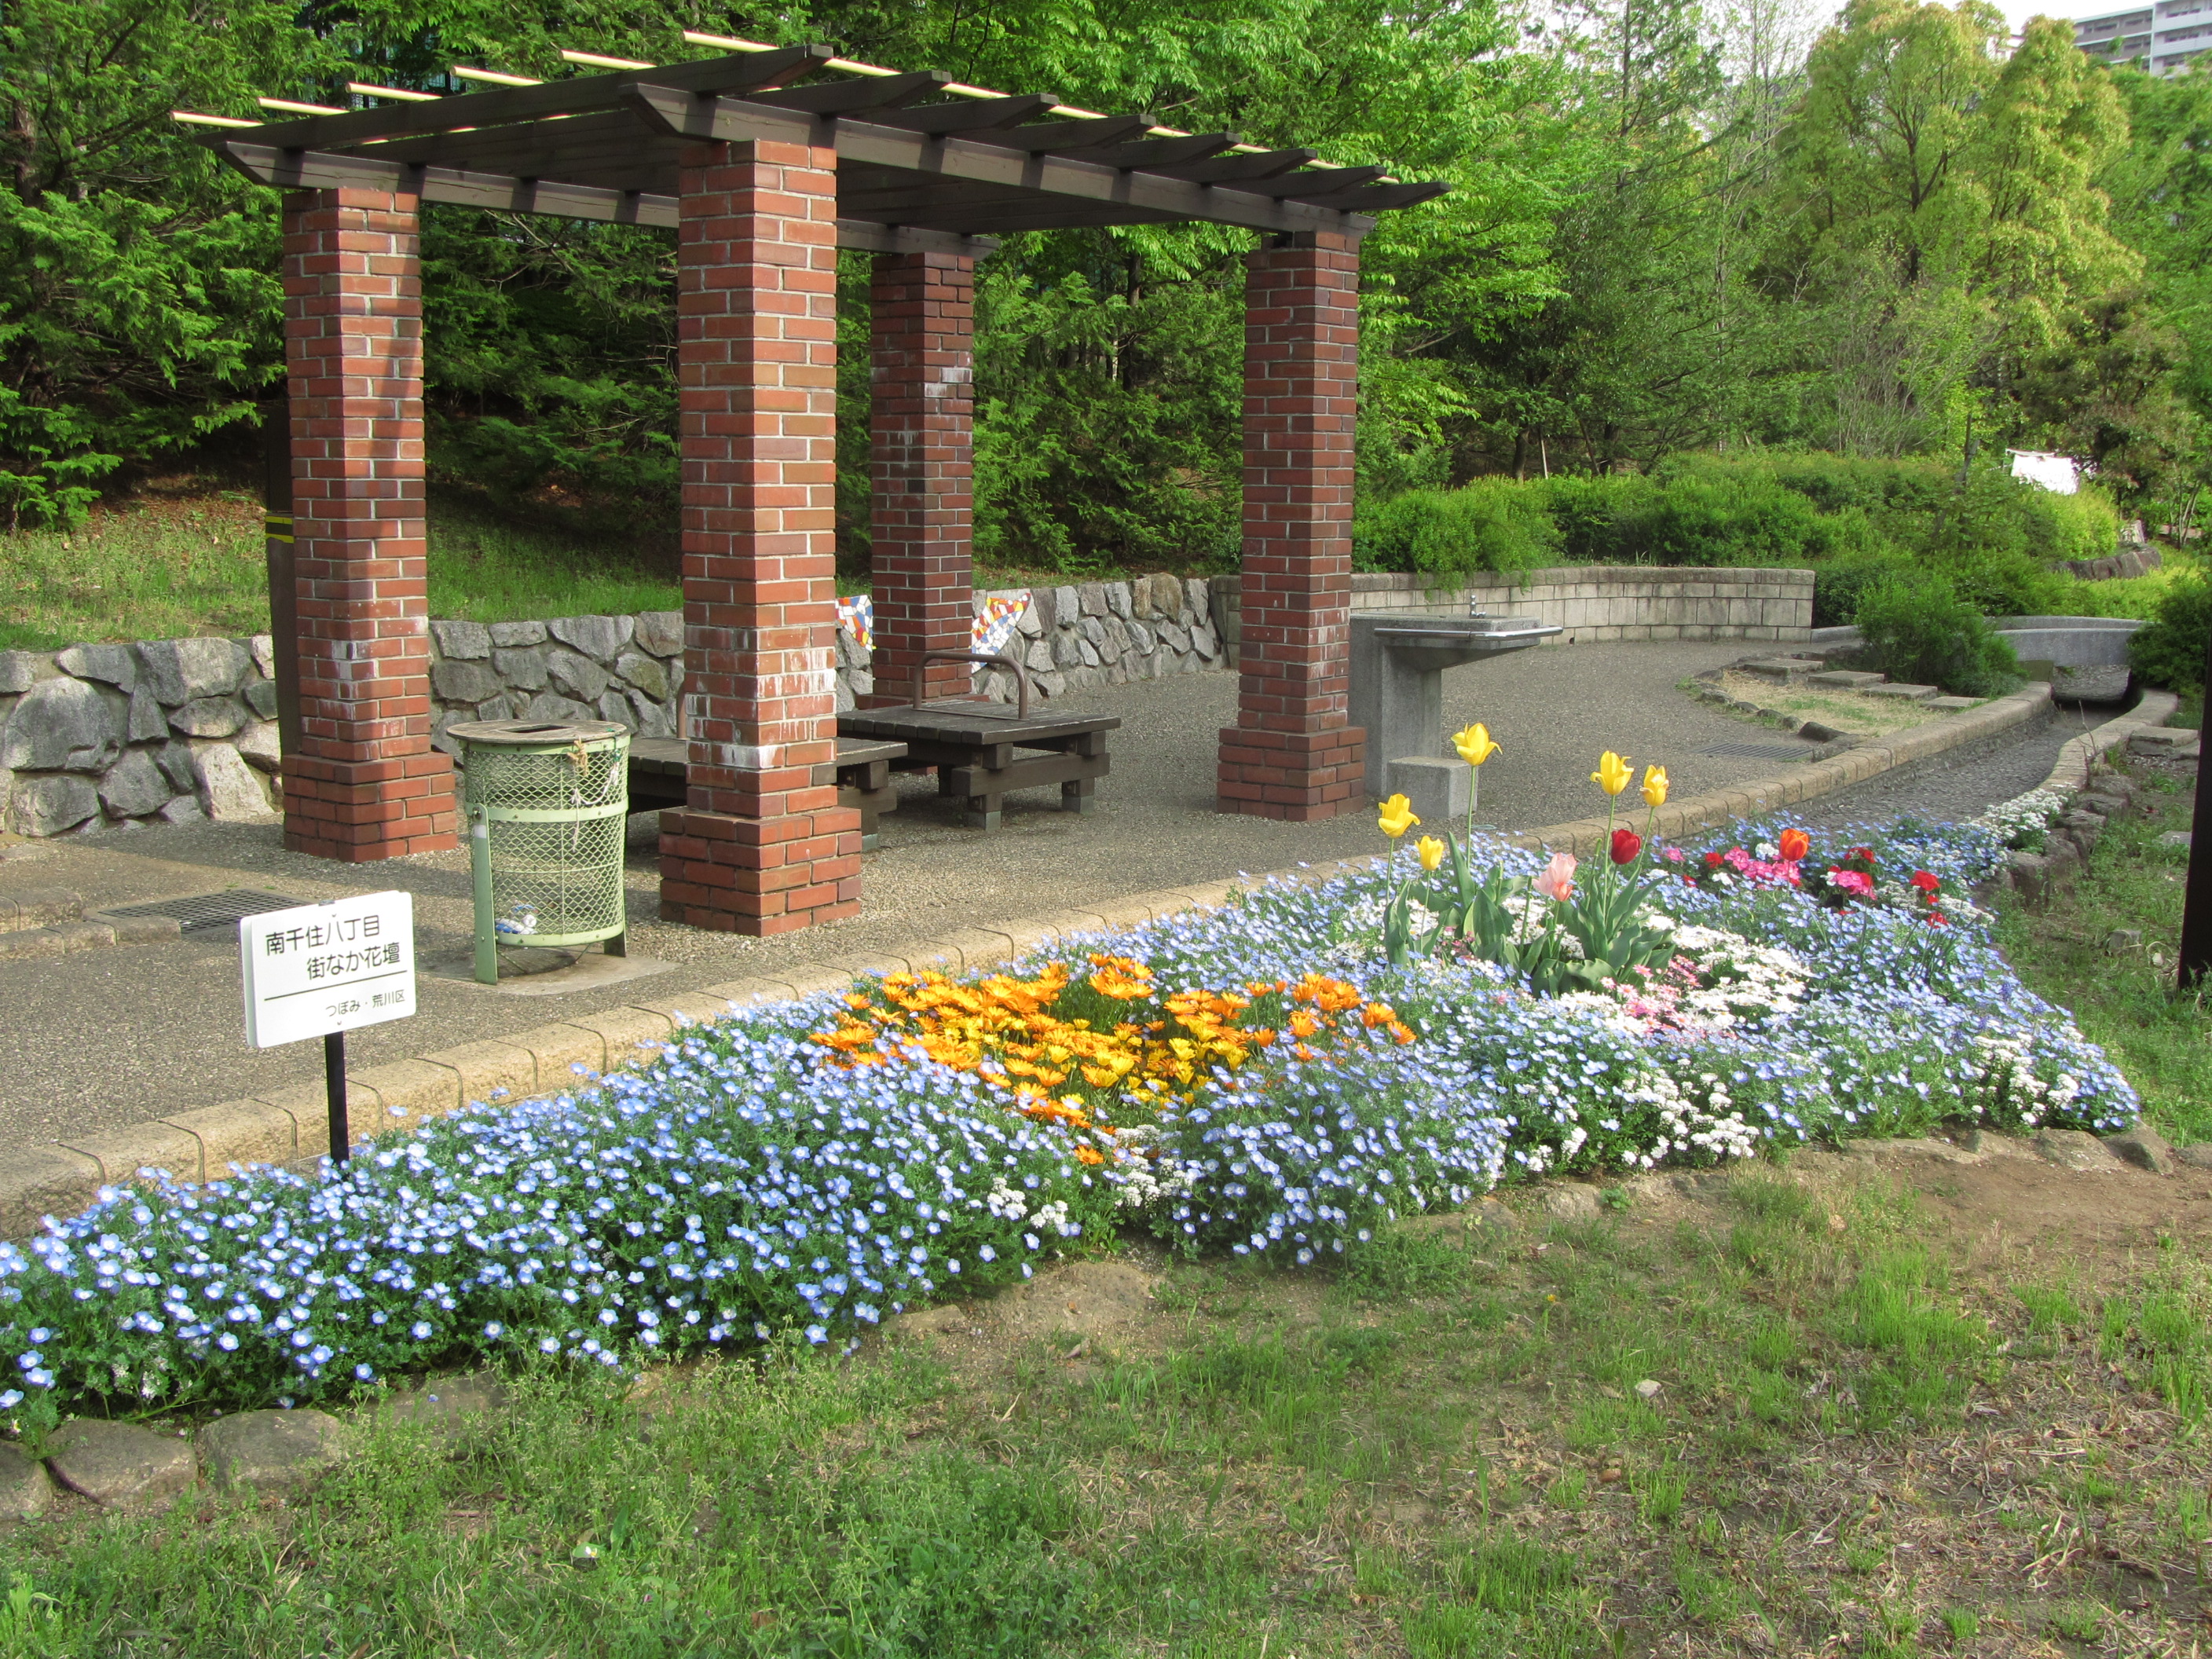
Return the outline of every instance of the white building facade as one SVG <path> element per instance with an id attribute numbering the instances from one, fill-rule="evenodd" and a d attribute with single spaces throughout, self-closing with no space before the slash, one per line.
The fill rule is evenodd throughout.
<path id="1" fill-rule="evenodd" d="M 2133 63 L 2157 76 L 2185 72 L 2197 55 L 2212 46 L 2212 0 L 2154 0 L 2153 6 L 2074 21 L 2075 44 L 2083 52 L 2113 63 Z"/>

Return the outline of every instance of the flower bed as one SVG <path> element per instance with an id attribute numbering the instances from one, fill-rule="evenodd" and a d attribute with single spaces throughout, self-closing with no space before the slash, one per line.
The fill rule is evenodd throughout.
<path id="1" fill-rule="evenodd" d="M 1778 1142 L 1920 1132 L 1942 1121 L 2115 1128 L 2134 1118 L 2135 1096 L 2100 1053 L 2012 975 L 1962 891 L 1996 866 L 2002 845 L 1990 829 L 1953 825 L 1817 847 L 1800 833 L 1664 849 L 1626 830 L 1595 875 L 1486 842 L 1435 842 L 1316 887 L 1278 883 L 1229 906 L 1044 952 L 1013 971 L 963 980 L 906 975 L 692 1030 L 647 1069 L 512 1108 L 473 1109 L 386 1137 L 318 1177 L 260 1170 L 202 1188 L 116 1191 L 21 1249 L 0 1246 L 0 1321 L 20 1375 L 0 1404 L 33 1425 L 67 1409 L 137 1410 L 305 1401 L 375 1386 L 401 1373 L 485 1354 L 613 1366 L 787 1332 L 836 1341 L 903 1307 L 1029 1273 L 1039 1256 L 1132 1224 L 1179 1244 L 1311 1261 L 1388 1221 L 1539 1173 L 1708 1164 Z M 1589 917 L 1603 913 L 1634 945 L 1635 964 L 1617 972 Z M 1468 891 L 1496 899 L 1495 927 L 1455 909 Z"/>

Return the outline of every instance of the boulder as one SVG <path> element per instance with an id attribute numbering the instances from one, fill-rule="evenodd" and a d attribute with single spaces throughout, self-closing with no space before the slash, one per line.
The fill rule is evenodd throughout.
<path id="1" fill-rule="evenodd" d="M 546 669 L 553 690 L 585 705 L 594 702 L 610 686 L 610 676 L 596 662 L 574 652 L 557 649 L 547 653 Z"/>
<path id="2" fill-rule="evenodd" d="M 273 638 L 270 635 L 262 634 L 251 636 L 247 642 L 249 653 L 260 675 L 273 680 L 276 672 Z"/>
<path id="3" fill-rule="evenodd" d="M 1021 658 L 1026 668 L 1035 673 L 1048 672 L 1054 667 L 1054 647 L 1050 642 L 1042 638 L 1029 642 Z"/>
<path id="4" fill-rule="evenodd" d="M 1107 613 L 1126 620 L 1131 617 L 1133 610 L 1130 586 L 1127 581 L 1115 581 L 1103 585 Z"/>
<path id="5" fill-rule="evenodd" d="M 489 630 L 483 624 L 465 620 L 429 621 L 428 627 L 440 655 L 448 662 L 480 660 L 489 656 L 494 645 Z"/>
<path id="6" fill-rule="evenodd" d="M 1079 619 L 1083 608 L 1079 590 L 1073 585 L 1062 585 L 1051 590 L 1053 603 L 1052 612 L 1048 620 L 1048 625 L 1064 629 L 1074 626 Z"/>
<path id="7" fill-rule="evenodd" d="M 156 815 L 163 823 L 173 825 L 183 825 L 207 822 L 207 816 L 196 795 L 182 795 L 172 800 Z"/>
<path id="8" fill-rule="evenodd" d="M 131 694 L 126 719 L 126 740 L 133 744 L 158 741 L 167 737 L 169 730 L 167 716 L 159 702 L 147 687 L 141 686 Z"/>
<path id="9" fill-rule="evenodd" d="M 212 743 L 193 746 L 200 779 L 199 802 L 207 817 L 217 822 L 264 822 L 275 817 L 265 786 L 236 749 L 226 744 Z"/>
<path id="10" fill-rule="evenodd" d="M 198 1454 L 213 1484 L 226 1491 L 242 1487 L 262 1492 L 288 1494 L 298 1492 L 343 1461 L 351 1449 L 353 1432 L 334 1418 L 314 1409 L 251 1411 L 218 1419 L 199 1431 Z"/>
<path id="11" fill-rule="evenodd" d="M 281 771 L 282 761 L 281 738 L 278 726 L 272 720 L 249 724 L 234 737 L 233 744 L 243 759 L 251 766 L 265 774 Z"/>
<path id="12" fill-rule="evenodd" d="M 2118 1158 L 2097 1137 L 2079 1130 L 2043 1129 L 2034 1136 L 2034 1146 L 2045 1160 L 2068 1169 L 2087 1172 L 2112 1171 L 2124 1167 Z"/>
<path id="13" fill-rule="evenodd" d="M 2174 1149 L 2155 1129 L 2141 1123 L 2130 1131 L 2102 1138 L 2104 1147 L 2126 1163 L 2156 1174 L 2172 1173 L 2175 1166 Z"/>
<path id="14" fill-rule="evenodd" d="M 61 1484 L 107 1507 L 148 1508 L 181 1493 L 191 1485 L 198 1471 L 192 1445 L 180 1436 L 158 1434 L 137 1425 L 100 1419 L 76 1419 L 63 1425 L 48 1443 L 47 1466 Z"/>
<path id="15" fill-rule="evenodd" d="M 1578 1183 L 1562 1182 L 1548 1185 L 1543 1189 L 1542 1204 L 1546 1213 L 1557 1219 L 1578 1222 L 1595 1221 L 1603 1216 L 1603 1205 L 1596 1188 Z"/>
<path id="16" fill-rule="evenodd" d="M 2185 1166 L 2199 1169 L 2212 1169 L 2212 1143 L 2203 1143 L 2174 1149 L 2173 1157 L 2176 1162 Z"/>
<path id="17" fill-rule="evenodd" d="M 599 661 L 611 661 L 632 639 L 635 625 L 629 617 L 591 616 L 552 619 L 546 625 L 553 638 Z"/>
<path id="18" fill-rule="evenodd" d="M 1185 596 L 1181 580 L 1162 573 L 1152 578 L 1150 583 L 1152 605 L 1156 615 L 1167 621 L 1181 622 L 1186 614 Z"/>
<path id="19" fill-rule="evenodd" d="M 56 654 L 55 663 L 66 673 L 77 678 L 103 681 L 128 694 L 134 688 L 138 679 L 137 660 L 129 644 L 79 644 Z"/>
<path id="20" fill-rule="evenodd" d="M 560 721 L 594 720 L 598 718 L 592 708 L 550 692 L 540 692 L 530 700 L 517 717 L 533 720 Z"/>
<path id="21" fill-rule="evenodd" d="M 197 792 L 200 781 L 198 769 L 191 745 L 182 740 L 173 739 L 155 754 L 156 762 L 172 786 L 174 793 L 181 793 Z"/>
<path id="22" fill-rule="evenodd" d="M 542 644 L 547 638 L 546 626 L 543 622 L 532 620 L 492 623 L 488 627 L 492 643 L 495 647 L 519 647 Z"/>
<path id="23" fill-rule="evenodd" d="M 28 690 L 35 682 L 37 659 L 33 653 L 17 650 L 0 651 L 0 696 L 15 695 Z"/>
<path id="24" fill-rule="evenodd" d="M 640 692 L 634 691 L 629 696 L 634 710 L 634 719 L 630 721 L 638 735 L 652 738 L 674 735 L 663 702 L 648 698 Z"/>
<path id="25" fill-rule="evenodd" d="M 489 663 L 474 660 L 446 660 L 433 665 L 430 675 L 433 690 L 440 699 L 449 703 L 477 704 L 498 694 L 503 689 L 501 678 Z M 487 634 L 486 653 L 490 650 Z"/>
<path id="26" fill-rule="evenodd" d="M 52 1485 L 44 1465 L 11 1443 L 0 1442 L 0 1517 L 21 1520 L 34 1518 L 45 1510 L 52 1498 Z"/>
<path id="27" fill-rule="evenodd" d="M 1017 620 L 1017 631 L 1024 637 L 1033 639 L 1040 636 L 1045 629 L 1033 595 L 1032 601 L 1022 612 Z"/>
<path id="28" fill-rule="evenodd" d="M 228 737 L 246 725 L 251 717 L 244 703 L 234 696 L 194 698 L 170 711 L 168 723 L 175 731 L 191 738 L 210 738 Z"/>
<path id="29" fill-rule="evenodd" d="M 248 707 L 258 719 L 274 720 L 279 710 L 279 694 L 274 680 L 258 680 L 248 684 L 242 694 Z"/>
<path id="30" fill-rule="evenodd" d="M 38 683 L 15 705 L 0 737 L 0 769 L 100 772 L 111 764 L 123 746 L 125 727 L 123 699 L 84 680 L 60 678 Z"/>
<path id="31" fill-rule="evenodd" d="M 229 696 L 240 690 L 252 663 L 246 648 L 228 639 L 203 638 L 140 642 L 137 648 L 146 681 L 163 706 L 173 708 L 201 697 Z"/>
<path id="32" fill-rule="evenodd" d="M 623 679 L 657 701 L 665 697 L 669 690 L 669 677 L 665 666 L 652 657 L 641 653 L 632 652 L 622 654 L 615 662 L 615 671 Z M 858 652 L 855 641 L 856 652 L 860 660 L 850 665 L 865 666 L 866 653 Z M 844 629 L 838 629 L 840 643 L 851 638 Z"/>
<path id="33" fill-rule="evenodd" d="M 641 612 L 635 619 L 634 638 L 645 651 L 659 657 L 680 657 L 684 648 L 684 613 L 679 611 Z"/>
<path id="34" fill-rule="evenodd" d="M 143 749 L 128 751 L 102 778 L 96 793 L 110 817 L 135 818 L 155 812 L 177 793 L 150 754 Z"/>
<path id="35" fill-rule="evenodd" d="M 1170 622 L 1162 622 L 1158 631 L 1162 642 L 1179 653 L 1188 653 L 1191 648 L 1189 634 L 1180 624 Z"/>
<path id="36" fill-rule="evenodd" d="M 1152 625 L 1133 620 L 1126 625 L 1131 646 L 1139 654 L 1150 654 L 1157 649 L 1157 643 Z"/>
<path id="37" fill-rule="evenodd" d="M 1103 583 L 1091 582 L 1079 585 L 1078 591 L 1079 598 L 1079 614 L 1085 616 L 1103 616 L 1107 611 L 1106 586 Z M 1077 612 L 1072 611 L 1063 617 L 1063 622 L 1072 621 Z"/>
<path id="38" fill-rule="evenodd" d="M 498 647 L 493 651 L 494 670 L 505 686 L 521 691 L 538 691 L 544 690 L 548 684 L 544 654 L 541 649 L 525 647 Z"/>
<path id="39" fill-rule="evenodd" d="M 633 712 L 628 696 L 622 690 L 611 689 L 599 696 L 596 706 L 599 719 L 624 726 L 630 726 Z"/>
<path id="40" fill-rule="evenodd" d="M 9 799 L 7 828 L 17 834 L 37 838 L 57 836 L 100 816 L 100 802 L 93 784 L 84 778 L 64 774 L 17 775 Z"/>
<path id="41" fill-rule="evenodd" d="M 1184 579 L 1183 585 L 1186 617 L 1194 622 L 1202 619 L 1210 624 L 1212 619 L 1211 591 L 1209 583 L 1203 578 L 1192 577 Z"/>

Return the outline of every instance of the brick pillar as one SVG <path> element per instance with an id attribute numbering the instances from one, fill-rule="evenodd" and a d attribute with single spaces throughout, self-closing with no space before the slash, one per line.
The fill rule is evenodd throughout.
<path id="1" fill-rule="evenodd" d="M 1220 811 L 1296 820 L 1320 819 L 1363 807 L 1364 732 L 1347 725 L 1352 518 L 1358 361 L 1358 251 L 1355 239 L 1329 233 L 1280 236 L 1247 258 L 1243 551 L 1238 724 L 1220 732 L 1218 805 Z"/>
<path id="2" fill-rule="evenodd" d="M 971 459 L 973 258 L 960 254 L 920 252 L 878 256 L 873 281 L 871 437 L 872 479 L 872 545 L 875 695 L 861 702 L 870 707 L 903 703 L 911 695 L 913 667 L 926 651 L 971 649 L 973 607 Z M 971 691 L 970 671 L 957 662 L 926 665 L 925 696 L 965 696 Z"/>
<path id="3" fill-rule="evenodd" d="M 352 188 L 289 193 L 284 204 L 285 325 L 290 410 L 300 714 L 298 746 L 283 756 L 286 846 L 294 850 L 353 862 L 455 846 L 454 777 L 451 759 L 432 749 L 423 511 L 422 339 L 416 196 Z"/>
<path id="4" fill-rule="evenodd" d="M 689 146 L 682 159 L 678 289 L 689 804 L 661 813 L 662 918 L 696 926 L 766 936 L 859 912 L 859 813 L 838 805 L 835 777 L 836 152 L 765 142 Z"/>

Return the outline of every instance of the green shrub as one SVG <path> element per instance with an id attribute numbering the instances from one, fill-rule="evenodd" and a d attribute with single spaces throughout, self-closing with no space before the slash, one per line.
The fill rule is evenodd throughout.
<path id="1" fill-rule="evenodd" d="M 1413 490 L 1394 497 L 1363 512 L 1353 526 L 1354 567 L 1363 570 L 1410 571 L 1442 574 L 1527 570 L 1558 559 L 1560 537 L 1539 495 L 1506 478 L 1487 478 L 1454 490 Z"/>
<path id="2" fill-rule="evenodd" d="M 2029 553 L 2045 562 L 2092 559 L 2111 556 L 2117 550 L 2120 517 L 2118 510 L 2100 489 L 2086 484 L 2070 496 L 2033 489 L 2021 507 Z"/>
<path id="3" fill-rule="evenodd" d="M 1936 684 L 1954 694 L 1970 696 L 1998 696 L 2019 684 L 2019 664 L 2010 644 L 1991 629 L 1985 617 L 1939 572 L 1918 568 L 1900 570 L 1869 586 L 1859 597 L 1856 620 L 1865 641 L 1864 660 L 1899 682 Z"/>
<path id="4" fill-rule="evenodd" d="M 2200 572 L 2172 584 L 2157 605 L 2150 621 L 2130 638 L 2130 659 L 2137 674 L 2154 684 L 2191 694 L 2203 690 L 2209 639 L 2212 639 L 2212 580 Z"/>
<path id="5" fill-rule="evenodd" d="M 1869 589 L 1911 568 L 1907 556 L 1895 548 L 1887 548 L 1814 564 L 1814 627 L 1820 628 L 1850 625 L 1857 621 L 1861 600 Z"/>

